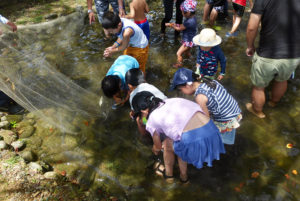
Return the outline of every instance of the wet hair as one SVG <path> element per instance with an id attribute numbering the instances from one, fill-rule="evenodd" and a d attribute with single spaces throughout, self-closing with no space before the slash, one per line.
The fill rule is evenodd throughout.
<path id="1" fill-rule="evenodd" d="M 138 117 L 136 116 L 141 116 L 141 110 L 149 109 L 149 110 L 148 114 L 147 119 L 153 110 L 154 111 L 158 106 L 159 108 L 160 103 L 164 103 L 165 102 L 161 99 L 156 97 L 151 93 L 147 91 L 143 91 L 138 93 L 133 97 L 132 104 L 134 111 L 134 118 Z"/>
<path id="2" fill-rule="evenodd" d="M 107 75 L 109 76 L 105 76 L 103 80 L 102 79 L 101 87 L 104 94 L 106 96 L 109 98 L 111 98 L 117 93 L 120 91 L 120 78 L 116 75 Z"/>
<path id="3" fill-rule="evenodd" d="M 131 85 L 134 86 L 138 86 L 140 84 L 145 82 L 145 80 L 143 72 L 138 68 L 133 68 L 126 72 L 125 79 L 126 83 Z"/>
<path id="4" fill-rule="evenodd" d="M 105 29 L 114 29 L 118 28 L 118 25 L 121 21 L 120 17 L 116 14 L 110 11 L 108 11 L 104 13 L 102 20 L 102 27 Z"/>

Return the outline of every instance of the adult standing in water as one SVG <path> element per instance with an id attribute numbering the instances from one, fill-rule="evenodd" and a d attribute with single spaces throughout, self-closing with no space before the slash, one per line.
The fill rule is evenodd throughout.
<path id="1" fill-rule="evenodd" d="M 249 21 L 247 29 L 247 47 L 246 52 L 247 56 L 253 56 L 252 63 L 251 73 L 250 77 L 253 85 L 252 94 L 252 103 L 247 103 L 246 106 L 248 110 L 260 118 L 264 118 L 265 114 L 262 112 L 265 101 L 265 89 L 273 79 L 271 95 L 268 105 L 273 107 L 278 103 L 285 93 L 287 89 L 287 81 L 300 63 L 300 7 L 299 0 L 280 1 L 276 0 L 261 0 L 259 1 L 255 1 Z M 254 42 L 261 22 L 261 26 L 259 47 L 255 50 Z"/>
<path id="2" fill-rule="evenodd" d="M 165 15 L 165 16 L 161 23 L 161 34 L 164 35 L 165 35 L 165 30 L 166 28 L 165 23 L 169 23 L 171 21 L 173 14 L 173 5 L 175 1 L 176 3 L 176 24 L 182 24 L 183 17 L 182 13 L 180 9 L 180 7 L 181 3 L 185 0 L 163 0 Z M 175 30 L 174 35 L 175 33 L 175 37 L 178 37 L 180 33 L 181 32 L 179 32 Z"/>
<path id="3" fill-rule="evenodd" d="M 102 18 L 105 12 L 107 12 L 109 9 L 109 4 L 111 5 L 115 13 L 119 14 L 120 16 L 124 16 L 125 14 L 124 4 L 123 0 L 94 0 L 96 9 L 97 11 L 98 19 L 100 23 L 102 22 Z M 88 13 L 89 17 L 89 22 L 90 24 L 95 21 L 95 17 L 94 13 L 92 9 L 92 0 L 87 0 Z"/>

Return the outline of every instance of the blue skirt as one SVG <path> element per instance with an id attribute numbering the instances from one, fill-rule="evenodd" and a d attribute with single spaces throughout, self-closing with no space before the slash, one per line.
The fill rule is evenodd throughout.
<path id="1" fill-rule="evenodd" d="M 225 153 L 225 149 L 222 141 L 220 135 L 218 128 L 215 125 L 211 119 L 207 124 L 199 128 L 194 129 L 184 133 L 183 132 L 180 141 L 175 141 L 173 144 L 175 154 L 188 163 L 192 164 L 198 168 L 203 168 L 203 163 L 207 163 L 207 166 L 211 167 L 213 160 L 220 160 L 220 153 Z"/>

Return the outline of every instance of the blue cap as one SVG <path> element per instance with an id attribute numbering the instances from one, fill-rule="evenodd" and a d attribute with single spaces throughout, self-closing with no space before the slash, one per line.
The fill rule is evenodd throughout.
<path id="1" fill-rule="evenodd" d="M 173 77 L 173 79 L 170 90 L 174 90 L 178 85 L 186 84 L 188 82 L 193 82 L 193 76 L 192 78 L 193 71 L 189 69 L 185 68 L 182 68 L 178 69 L 175 73 Z"/>

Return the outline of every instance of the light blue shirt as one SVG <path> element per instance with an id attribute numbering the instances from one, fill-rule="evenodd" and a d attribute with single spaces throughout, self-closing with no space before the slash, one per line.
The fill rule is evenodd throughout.
<path id="1" fill-rule="evenodd" d="M 106 76 L 111 75 L 117 75 L 121 80 L 121 89 L 123 89 L 123 90 L 127 88 L 125 81 L 125 76 L 127 71 L 134 68 L 139 68 L 139 64 L 137 60 L 133 57 L 126 55 L 122 55 L 118 57 L 110 68 L 106 75 Z"/>
<path id="2" fill-rule="evenodd" d="M 1 23 L 5 24 L 9 21 L 7 19 L 0 14 L 0 21 Z"/>

